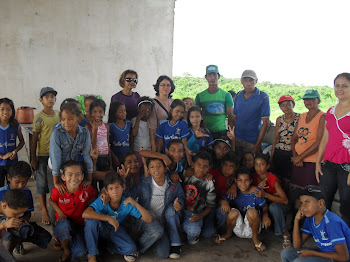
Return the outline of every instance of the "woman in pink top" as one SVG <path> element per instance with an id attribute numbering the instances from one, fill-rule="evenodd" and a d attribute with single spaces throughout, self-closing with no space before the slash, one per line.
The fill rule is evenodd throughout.
<path id="1" fill-rule="evenodd" d="M 175 91 L 175 86 L 171 78 L 165 75 L 161 75 L 157 80 L 156 84 L 154 85 L 154 89 L 156 92 L 156 96 L 153 101 L 154 101 L 154 106 L 152 110 L 151 114 L 148 120 L 148 123 L 150 131 L 152 146 L 152 151 L 156 151 L 157 146 L 156 145 L 156 131 L 161 121 L 168 119 L 168 113 L 170 110 L 170 106 L 173 101 L 171 94 Z"/>
<path id="2" fill-rule="evenodd" d="M 301 114 L 299 120 L 292 137 L 291 145 L 293 156 L 291 159 L 293 165 L 292 168 L 291 184 L 302 187 L 309 185 L 316 185 L 317 183 L 314 175 L 315 171 L 315 163 L 316 161 L 318 148 L 323 134 L 325 118 L 324 113 L 318 107 L 320 100 L 320 96 L 317 90 L 307 90 L 303 97 L 305 107 L 308 109 L 308 112 Z"/>
<path id="3" fill-rule="evenodd" d="M 316 162 L 316 178 L 324 192 L 326 197 L 326 205 L 328 209 L 331 209 L 334 196 L 337 190 L 339 190 L 340 204 L 340 212 L 344 221 L 350 226 L 350 73 L 342 73 L 337 76 L 334 81 L 334 89 L 335 95 L 338 99 L 339 103 L 328 110 L 326 116 L 326 124 L 324 130 L 324 134 L 321 141 Z"/>

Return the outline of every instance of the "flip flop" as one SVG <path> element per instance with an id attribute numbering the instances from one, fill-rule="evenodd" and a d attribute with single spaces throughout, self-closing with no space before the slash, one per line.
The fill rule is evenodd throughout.
<path id="1" fill-rule="evenodd" d="M 226 240 L 226 238 L 224 238 L 219 235 L 217 237 L 216 235 L 214 242 L 217 244 L 221 244 L 222 242 Z"/>
<path id="2" fill-rule="evenodd" d="M 42 217 L 41 220 L 42 224 L 46 225 L 50 225 L 51 223 L 49 218 L 47 217 Z"/>
<path id="3" fill-rule="evenodd" d="M 259 244 L 255 245 L 255 247 L 258 252 L 262 252 L 266 250 L 266 246 L 261 242 Z"/>

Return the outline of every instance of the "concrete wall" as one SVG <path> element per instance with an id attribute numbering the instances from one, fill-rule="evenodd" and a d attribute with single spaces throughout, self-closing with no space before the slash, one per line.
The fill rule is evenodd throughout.
<path id="1" fill-rule="evenodd" d="M 78 94 L 100 94 L 108 105 L 112 95 L 121 90 L 118 83 L 119 76 L 126 69 L 135 69 L 139 74 L 139 83 L 135 91 L 153 97 L 155 93 L 152 86 L 160 74 L 172 74 L 174 14 L 175 0 L 30 0 L 0 0 L 0 97 L 8 97 L 14 100 L 16 108 L 24 105 L 36 107 L 41 110 L 42 106 L 38 100 L 40 87 L 53 86 L 58 92 L 56 107 L 58 109 L 63 99 L 69 97 L 74 97 Z"/>

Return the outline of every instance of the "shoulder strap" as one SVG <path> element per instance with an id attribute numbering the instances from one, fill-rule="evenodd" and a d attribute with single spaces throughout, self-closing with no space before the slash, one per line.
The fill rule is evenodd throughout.
<path id="1" fill-rule="evenodd" d="M 168 111 L 159 100 L 154 98 L 154 102 L 155 100 L 159 106 L 168 114 L 170 113 Z"/>

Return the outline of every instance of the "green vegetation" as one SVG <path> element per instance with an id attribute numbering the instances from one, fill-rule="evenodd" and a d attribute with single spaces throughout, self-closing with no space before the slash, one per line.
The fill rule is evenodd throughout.
<path id="1" fill-rule="evenodd" d="M 282 114 L 277 102 L 280 96 L 288 94 L 294 98 L 296 104 L 294 111 L 301 113 L 306 112 L 306 109 L 301 98 L 307 89 L 316 89 L 320 93 L 321 99 L 320 109 L 326 112 L 331 106 L 335 105 L 336 99 L 333 89 L 327 86 L 299 86 L 295 84 L 275 84 L 268 82 L 257 83 L 257 86 L 260 90 L 265 92 L 269 95 L 270 101 L 271 115 L 270 119 L 274 122 L 278 116 Z M 195 98 L 196 94 L 204 90 L 209 86 L 205 78 L 193 77 L 188 73 L 185 73 L 183 77 L 176 76 L 172 78 L 176 87 L 173 97 L 183 99 L 181 98 L 188 97 Z M 240 79 L 232 79 L 221 76 L 219 80 L 219 87 L 227 91 L 232 90 L 237 93 L 243 89 Z"/>

